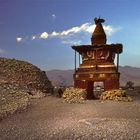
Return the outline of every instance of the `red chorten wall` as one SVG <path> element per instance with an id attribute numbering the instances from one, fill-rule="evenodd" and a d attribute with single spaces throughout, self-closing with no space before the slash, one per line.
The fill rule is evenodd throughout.
<path id="1" fill-rule="evenodd" d="M 74 80 L 74 87 L 77 88 L 86 89 L 87 87 L 87 81 L 78 80 Z"/>
<path id="2" fill-rule="evenodd" d="M 104 82 L 104 86 L 105 92 L 106 90 L 119 89 L 119 79 L 106 79 Z"/>

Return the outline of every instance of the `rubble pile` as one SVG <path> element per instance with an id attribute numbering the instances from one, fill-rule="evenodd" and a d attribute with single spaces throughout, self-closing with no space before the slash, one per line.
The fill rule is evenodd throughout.
<path id="1" fill-rule="evenodd" d="M 100 100 L 107 100 L 122 101 L 128 102 L 132 101 L 132 98 L 131 97 L 126 95 L 126 91 L 124 90 L 119 89 L 117 90 L 112 90 L 103 92 L 100 97 Z"/>
<path id="2" fill-rule="evenodd" d="M 63 96 L 62 96 L 65 102 L 72 103 L 83 103 L 86 98 L 86 90 L 77 88 L 71 88 L 73 87 L 69 88 L 66 88 L 66 89 L 63 94 Z"/>
<path id="3" fill-rule="evenodd" d="M 53 87 L 52 86 L 51 82 L 48 79 L 45 72 L 41 71 L 40 69 L 33 65 L 27 62 L 23 61 L 16 60 L 14 59 L 0 58 L 0 80 L 4 80 L 9 82 L 18 84 L 21 87 L 23 87 L 30 90 L 30 91 L 34 90 L 38 90 L 45 93 L 49 93 L 51 92 Z"/>
<path id="4" fill-rule="evenodd" d="M 27 62 L 17 60 L 13 59 L 4 58 L 0 58 L 0 119 L 19 110 L 23 110 L 24 109 L 30 104 L 30 99 L 33 98 L 39 98 L 43 97 L 47 94 L 50 94 L 52 91 L 53 87 L 51 83 L 48 79 L 45 72 L 41 71 L 40 69 L 33 65 Z"/>

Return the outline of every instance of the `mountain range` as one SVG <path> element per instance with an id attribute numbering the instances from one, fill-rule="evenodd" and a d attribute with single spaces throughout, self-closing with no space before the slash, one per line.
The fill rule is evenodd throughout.
<path id="1" fill-rule="evenodd" d="M 59 85 L 72 86 L 73 84 L 73 76 L 74 70 L 50 70 L 46 72 L 48 77 L 54 86 L 61 86 Z M 120 79 L 120 84 L 121 86 L 125 86 L 128 81 L 132 81 L 133 82 L 135 86 L 140 86 L 140 68 L 136 67 L 128 66 L 120 66 L 119 69 L 120 74 L 121 72 Z"/>

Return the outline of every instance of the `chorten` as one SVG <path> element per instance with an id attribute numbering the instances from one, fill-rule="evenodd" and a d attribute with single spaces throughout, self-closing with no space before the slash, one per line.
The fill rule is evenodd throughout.
<path id="1" fill-rule="evenodd" d="M 95 85 L 93 85 L 97 82 L 102 82 L 104 91 L 114 89 L 119 89 L 119 83 L 120 73 L 118 72 L 119 62 L 119 54 L 123 52 L 122 51 L 123 45 L 118 43 L 116 44 L 106 44 L 107 40 L 105 32 L 103 28 L 102 23 L 106 21 L 105 20 L 100 18 L 95 18 L 94 20 L 96 25 L 91 38 L 91 45 L 86 45 L 72 46 L 72 50 L 73 48 L 75 51 L 75 72 L 73 76 L 74 78 L 74 86 L 75 88 L 79 88 L 86 89 L 87 91 L 87 98 L 90 99 L 94 98 L 94 89 Z M 78 69 L 76 65 L 77 59 L 77 52 L 79 55 L 79 66 Z M 117 56 L 117 62 L 115 65 L 114 61 L 116 54 Z M 80 64 L 80 58 L 82 58 L 82 62 Z"/>

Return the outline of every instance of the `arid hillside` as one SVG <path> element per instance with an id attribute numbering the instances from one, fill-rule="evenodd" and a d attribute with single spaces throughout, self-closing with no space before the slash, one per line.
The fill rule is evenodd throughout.
<path id="1" fill-rule="evenodd" d="M 140 68 L 128 66 L 123 66 L 125 67 L 120 67 L 119 72 L 120 70 L 121 76 L 120 77 L 120 81 L 121 85 L 125 86 L 123 85 L 125 85 L 127 81 L 131 81 L 134 82 L 135 87 L 136 86 L 140 86 Z"/>
<path id="2" fill-rule="evenodd" d="M 50 80 L 51 80 L 54 85 L 64 85 L 69 86 L 73 85 L 73 76 L 74 70 L 50 70 L 52 71 L 47 71 L 47 75 Z M 127 83 L 126 82 L 130 81 L 134 82 L 135 87 L 136 86 L 140 86 L 140 68 L 133 67 L 129 66 L 121 66 L 120 65 L 119 70 L 121 74 L 120 78 L 120 82 L 121 86 L 123 86 Z"/>

